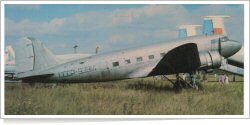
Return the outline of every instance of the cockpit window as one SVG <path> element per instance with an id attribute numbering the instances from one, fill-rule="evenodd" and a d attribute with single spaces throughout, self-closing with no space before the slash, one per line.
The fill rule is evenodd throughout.
<path id="1" fill-rule="evenodd" d="M 220 40 L 221 42 L 225 42 L 229 40 L 228 37 L 224 36 L 226 37 L 221 37 Z"/>

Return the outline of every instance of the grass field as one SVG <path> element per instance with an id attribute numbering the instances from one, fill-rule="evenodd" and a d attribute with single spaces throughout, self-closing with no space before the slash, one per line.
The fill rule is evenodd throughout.
<path id="1" fill-rule="evenodd" d="M 32 86 L 24 83 L 18 84 L 5 84 L 5 114 L 8 115 L 81 115 L 243 115 L 243 82 L 235 82 L 222 86 L 221 86 L 216 82 L 203 83 L 203 90 L 198 91 L 193 89 L 184 89 L 180 92 L 176 93 L 172 88 L 172 84 L 167 81 L 160 78 L 146 78 L 142 79 L 135 79 L 118 81 L 101 83 L 79 84 L 68 84 L 60 85 L 55 87 L 39 84 Z"/>

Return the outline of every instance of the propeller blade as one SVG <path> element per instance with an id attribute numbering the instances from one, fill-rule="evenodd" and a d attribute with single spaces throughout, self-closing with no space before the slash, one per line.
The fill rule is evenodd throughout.
<path id="1" fill-rule="evenodd" d="M 218 49 L 219 49 L 219 53 L 221 56 L 221 38 L 219 38 Z"/>

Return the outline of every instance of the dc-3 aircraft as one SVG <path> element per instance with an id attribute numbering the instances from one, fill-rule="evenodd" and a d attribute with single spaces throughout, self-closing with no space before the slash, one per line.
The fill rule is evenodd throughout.
<path id="1" fill-rule="evenodd" d="M 196 71 L 200 70 L 209 71 L 220 67 L 223 59 L 231 56 L 238 52 L 241 48 L 241 43 L 229 39 L 226 35 L 219 35 L 224 32 L 223 28 L 205 27 L 205 31 L 214 32 L 219 32 L 218 34 L 214 33 L 214 34 L 188 37 L 181 39 L 168 42 L 159 43 L 135 48 L 128 49 L 102 54 L 93 55 L 65 62 L 58 60 L 53 53 L 46 48 L 43 43 L 33 38 L 29 37 L 22 38 L 17 41 L 18 44 L 14 47 L 16 54 L 16 67 L 17 77 L 25 82 L 46 82 L 61 83 L 65 82 L 69 83 L 73 82 L 78 83 L 92 82 L 107 81 L 127 79 L 142 77 L 146 77 L 162 75 L 176 74 L 177 79 L 173 83 L 175 87 L 182 87 L 181 84 L 185 84 L 195 88 L 198 86 L 194 75 Z M 181 73 L 189 73 L 191 81 L 183 83 L 178 74 Z"/>

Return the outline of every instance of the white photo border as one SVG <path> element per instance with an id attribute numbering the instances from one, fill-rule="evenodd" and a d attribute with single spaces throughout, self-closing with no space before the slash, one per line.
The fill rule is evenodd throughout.
<path id="1" fill-rule="evenodd" d="M 10 118 L 144 118 L 159 118 L 180 119 L 250 119 L 249 112 L 249 57 L 249 5 L 249 1 L 1 1 L 1 111 L 1 118 L 5 118 L 3 119 Z M 5 85 L 4 78 L 4 66 L 5 34 L 5 5 L 7 4 L 243 4 L 244 6 L 244 67 L 244 75 L 244 115 L 5 115 L 4 102 L 4 83 Z"/>

